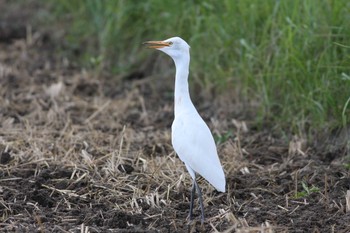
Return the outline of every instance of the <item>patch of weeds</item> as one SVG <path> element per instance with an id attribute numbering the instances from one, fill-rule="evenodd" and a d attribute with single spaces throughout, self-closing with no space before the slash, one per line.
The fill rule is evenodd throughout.
<path id="1" fill-rule="evenodd" d="M 350 163 L 346 163 L 345 165 L 344 163 L 344 167 L 349 170 L 350 170 Z"/>
<path id="2" fill-rule="evenodd" d="M 347 155 L 344 159 L 343 163 L 343 167 L 349 170 L 350 170 L 350 155 Z"/>
<path id="3" fill-rule="evenodd" d="M 227 132 L 221 135 L 216 134 L 215 136 L 214 134 L 214 139 L 216 143 L 217 144 L 221 144 L 227 141 L 228 139 L 233 137 L 233 133 L 230 131 Z"/>
<path id="4" fill-rule="evenodd" d="M 301 182 L 303 189 L 303 191 L 297 192 L 294 196 L 295 199 L 300 198 L 306 197 L 310 195 L 312 193 L 319 192 L 320 190 L 319 188 L 313 185 L 311 186 L 313 187 L 309 187 L 306 183 L 302 181 L 302 184 Z"/>

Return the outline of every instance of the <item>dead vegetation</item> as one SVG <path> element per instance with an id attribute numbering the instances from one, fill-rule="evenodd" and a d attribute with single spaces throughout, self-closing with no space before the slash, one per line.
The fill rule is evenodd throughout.
<path id="1" fill-rule="evenodd" d="M 205 224 L 200 226 L 200 221 L 187 222 L 191 181 L 182 164 L 174 153 L 170 144 L 170 127 L 173 115 L 172 99 L 166 96 L 172 89 L 172 80 L 161 82 L 152 76 L 140 80 L 122 80 L 107 74 L 89 72 L 56 55 L 51 48 L 53 42 L 45 32 L 33 30 L 27 28 L 26 33 L 15 33 L 23 36 L 0 42 L 0 154 L 0 226 L 4 231 L 15 232 L 328 232 L 350 232 L 350 215 L 349 206 L 350 175 L 346 163 L 346 148 L 340 147 L 335 151 L 321 151 L 306 143 L 305 139 L 295 137 L 291 142 L 287 142 L 264 130 L 255 130 L 240 116 L 227 96 L 222 98 L 213 105 L 207 104 L 208 98 L 199 107 L 214 133 L 220 138 L 219 152 L 227 178 L 227 193 L 218 193 L 204 180 L 199 181 L 203 191 L 206 214 Z M 198 208 L 194 213 L 200 215 Z"/>

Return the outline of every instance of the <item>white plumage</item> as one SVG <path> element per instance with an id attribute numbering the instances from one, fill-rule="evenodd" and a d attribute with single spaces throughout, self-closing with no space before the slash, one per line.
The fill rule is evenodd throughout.
<path id="1" fill-rule="evenodd" d="M 197 187 L 202 213 L 202 221 L 204 221 L 204 213 L 202 201 L 201 192 L 196 181 L 196 172 L 203 177 L 219 191 L 225 192 L 225 186 L 226 182 L 224 173 L 218 157 L 216 145 L 212 135 L 208 127 L 198 113 L 191 100 L 189 92 L 188 79 L 190 56 L 190 46 L 182 39 L 178 37 L 174 37 L 163 41 L 149 41 L 144 43 L 150 48 L 155 48 L 167 54 L 174 60 L 176 68 L 174 106 L 175 104 L 175 118 L 172 125 L 172 142 L 174 149 L 180 158 L 184 163 L 193 180 L 193 186 L 191 194 L 190 219 L 192 219 L 193 201 L 193 195 Z"/>

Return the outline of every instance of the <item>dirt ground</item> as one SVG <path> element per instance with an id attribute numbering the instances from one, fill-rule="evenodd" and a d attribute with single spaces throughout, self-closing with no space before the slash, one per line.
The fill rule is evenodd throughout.
<path id="1" fill-rule="evenodd" d="M 170 141 L 170 127 L 173 119 L 172 86 L 174 80 L 165 80 L 158 76 L 152 76 L 150 71 L 138 70 L 128 76 L 119 77 L 103 72 L 87 71 L 58 52 L 56 48 L 64 48 L 64 40 L 57 40 L 48 29 L 36 27 L 31 18 L 37 6 L 29 8 L 15 7 L 1 0 L 0 9 L 6 9 L 0 17 L 0 226 L 1 232 L 350 232 L 350 176 L 348 151 L 339 140 L 320 140 L 311 143 L 297 137 L 290 141 L 275 135 L 267 127 L 257 128 L 247 114 L 240 113 L 243 107 L 228 96 L 213 99 L 202 95 L 194 98 L 200 112 L 220 142 L 218 148 L 227 179 L 227 193 L 216 192 L 205 180 L 198 180 L 204 196 L 206 219 L 204 225 L 200 223 L 200 211 L 196 202 L 195 221 L 187 220 L 191 184 L 191 180 L 182 163 L 173 152 Z"/>

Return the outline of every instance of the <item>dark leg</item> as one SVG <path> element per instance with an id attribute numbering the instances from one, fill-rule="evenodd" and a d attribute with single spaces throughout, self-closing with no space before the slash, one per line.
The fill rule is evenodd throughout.
<path id="1" fill-rule="evenodd" d="M 197 189 L 198 193 L 200 206 L 201 210 L 201 222 L 203 225 L 204 221 L 204 208 L 203 204 L 202 195 L 201 191 L 196 181 L 197 180 L 194 180 L 194 184 Z M 193 190 L 195 190 L 194 188 Z"/>
<path id="2" fill-rule="evenodd" d="M 192 188 L 191 193 L 190 208 L 189 219 L 192 220 L 193 218 L 193 214 L 194 198 L 196 188 L 195 181 L 194 179 Z"/>

